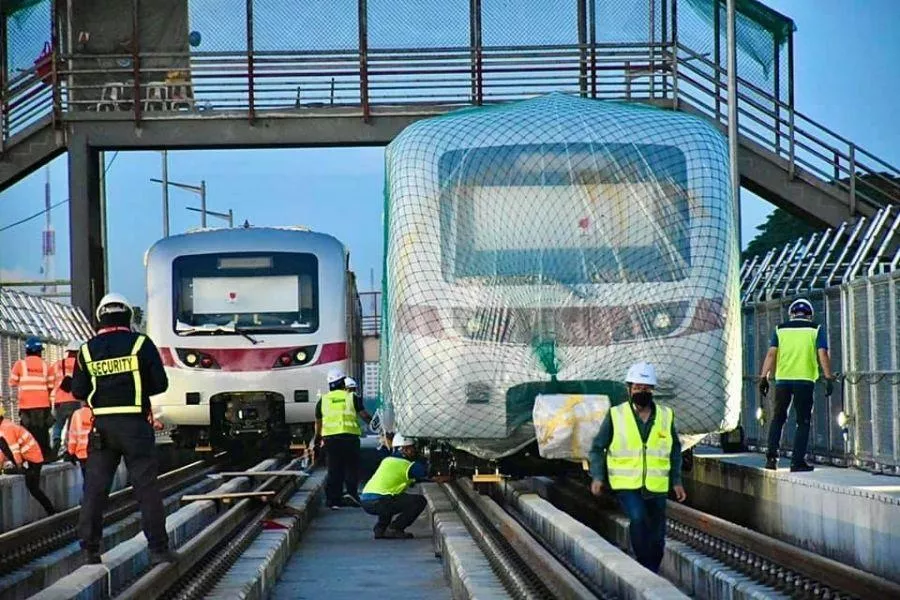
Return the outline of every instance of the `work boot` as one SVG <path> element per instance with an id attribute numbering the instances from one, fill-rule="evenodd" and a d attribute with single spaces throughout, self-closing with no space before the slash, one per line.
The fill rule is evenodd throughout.
<path id="1" fill-rule="evenodd" d="M 765 469 L 770 470 L 777 470 L 777 458 L 769 457 L 766 461 Z"/>
<path id="2" fill-rule="evenodd" d="M 385 538 L 385 528 L 383 527 L 376 526 L 373 531 L 374 531 L 374 539 L 381 539 Z"/>
<path id="3" fill-rule="evenodd" d="M 163 563 L 174 563 L 178 560 L 174 553 L 167 549 L 161 550 L 150 550 L 150 568 Z"/>
<path id="4" fill-rule="evenodd" d="M 384 533 L 384 537 L 392 539 L 410 539 L 414 538 L 414 534 L 401 530 L 395 529 L 389 526 Z"/>
<path id="5" fill-rule="evenodd" d="M 361 507 L 361 503 L 358 497 L 352 495 L 348 493 L 344 495 L 342 499 L 343 505 L 347 506 L 356 507 Z"/>
<path id="6" fill-rule="evenodd" d="M 792 472 L 811 472 L 815 468 L 804 461 L 799 463 L 791 465 L 790 470 Z"/>

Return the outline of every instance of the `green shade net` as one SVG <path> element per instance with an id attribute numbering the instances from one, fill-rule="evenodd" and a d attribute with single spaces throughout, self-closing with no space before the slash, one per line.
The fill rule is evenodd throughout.
<path id="1" fill-rule="evenodd" d="M 660 376 L 657 398 L 674 406 L 682 432 L 691 435 L 733 428 L 740 408 L 740 356 L 737 248 L 724 137 L 705 121 L 690 116 L 652 108 L 552 94 L 513 104 L 462 110 L 411 125 L 388 146 L 386 156 L 384 308 L 381 364 L 382 398 L 394 429 L 406 436 L 443 440 L 485 459 L 513 454 L 534 440 L 533 409 L 538 395 L 605 395 L 614 404 L 624 397 L 623 377 L 630 364 L 642 359 L 654 363 Z"/>

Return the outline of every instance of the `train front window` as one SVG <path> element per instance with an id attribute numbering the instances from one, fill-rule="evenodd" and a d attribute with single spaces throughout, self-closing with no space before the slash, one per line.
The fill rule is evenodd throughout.
<path id="1" fill-rule="evenodd" d="M 319 327 L 318 294 L 318 261 L 314 255 L 306 253 L 221 253 L 177 257 L 173 264 L 173 325 L 175 332 L 181 335 L 235 335 L 241 332 L 270 333 L 313 333 Z"/>
<path id="2" fill-rule="evenodd" d="M 673 281 L 686 278 L 690 265 L 689 208 L 685 159 L 677 147 L 621 144 L 590 146 L 585 144 L 490 147 L 451 152 L 443 155 L 440 166 L 442 190 L 441 225 L 444 274 L 448 280 L 476 280 L 487 285 L 563 284 L 567 285 Z"/>

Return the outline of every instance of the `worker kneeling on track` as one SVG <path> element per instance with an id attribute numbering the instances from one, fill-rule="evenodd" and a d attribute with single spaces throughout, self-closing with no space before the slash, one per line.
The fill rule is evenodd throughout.
<path id="1" fill-rule="evenodd" d="M 629 533 L 632 550 L 638 562 L 651 571 L 658 572 L 663 557 L 666 527 L 666 503 L 670 486 L 680 503 L 687 498 L 681 482 L 681 445 L 676 432 L 673 409 L 653 402 L 653 391 L 657 383 L 655 367 L 647 362 L 639 362 L 630 367 L 625 379 L 631 400 L 612 407 L 605 417 L 590 451 L 591 490 L 594 495 L 601 495 L 607 485 L 614 491 L 630 522 Z"/>
<path id="2" fill-rule="evenodd" d="M 428 469 L 424 463 L 415 460 L 417 452 L 412 440 L 405 439 L 402 435 L 396 434 L 393 439 L 393 454 L 383 459 L 375 473 L 365 486 L 361 496 L 362 507 L 369 514 L 378 516 L 378 520 L 374 528 L 374 538 L 409 539 L 415 537 L 404 530 L 418 518 L 427 505 L 424 496 L 406 493 L 407 489 L 415 483 L 428 480 Z"/>

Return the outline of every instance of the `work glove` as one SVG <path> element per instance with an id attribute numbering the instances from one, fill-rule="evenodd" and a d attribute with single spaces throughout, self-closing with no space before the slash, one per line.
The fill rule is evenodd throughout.
<path id="1" fill-rule="evenodd" d="M 63 460 L 69 462 L 74 465 L 77 464 L 78 460 L 76 456 L 70 453 L 67 452 L 63 454 Z"/>
<path id="2" fill-rule="evenodd" d="M 825 384 L 825 395 L 827 396 L 831 396 L 833 392 L 834 386 L 834 384 L 833 379 L 826 379 Z"/>
<path id="3" fill-rule="evenodd" d="M 759 382 L 758 387 L 760 395 L 764 397 L 767 396 L 769 389 L 769 382 L 767 378 L 762 378 Z"/>

